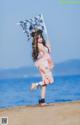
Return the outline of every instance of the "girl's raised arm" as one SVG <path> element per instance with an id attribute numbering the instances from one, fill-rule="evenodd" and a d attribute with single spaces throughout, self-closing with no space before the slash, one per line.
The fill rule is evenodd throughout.
<path id="1" fill-rule="evenodd" d="M 48 47 L 50 54 L 51 52 L 51 47 L 50 42 L 47 42 L 46 45 Z"/>

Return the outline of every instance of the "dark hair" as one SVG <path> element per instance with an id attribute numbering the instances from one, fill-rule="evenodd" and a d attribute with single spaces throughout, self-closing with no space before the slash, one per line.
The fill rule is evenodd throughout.
<path id="1" fill-rule="evenodd" d="M 39 30 L 35 32 L 31 32 L 33 33 L 31 35 L 33 39 L 32 44 L 32 55 L 33 61 L 36 61 L 39 53 L 38 44 L 38 36 L 40 35 L 42 38 L 42 43 L 45 47 L 46 46 L 46 42 L 43 36 L 42 31 L 43 30 Z"/>
<path id="2" fill-rule="evenodd" d="M 31 35 L 34 39 L 34 36 L 38 35 L 42 35 L 43 31 L 39 29 L 40 30 L 37 30 L 31 33 Z"/>

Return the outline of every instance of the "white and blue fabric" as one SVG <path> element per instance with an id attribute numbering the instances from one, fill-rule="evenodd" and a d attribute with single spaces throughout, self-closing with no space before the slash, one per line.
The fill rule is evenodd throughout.
<path id="1" fill-rule="evenodd" d="M 30 41 L 31 35 L 32 32 L 35 32 L 36 29 L 39 29 L 43 31 L 45 35 L 46 33 L 47 35 L 47 30 L 45 24 L 43 16 L 43 14 L 38 14 L 40 15 L 36 16 L 33 18 L 27 20 L 21 21 L 19 23 L 22 28 L 24 33 L 26 33 L 28 41 L 29 39 Z"/>

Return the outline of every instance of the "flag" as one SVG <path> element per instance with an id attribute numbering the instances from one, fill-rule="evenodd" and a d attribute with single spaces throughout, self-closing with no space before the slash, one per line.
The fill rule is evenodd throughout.
<path id="1" fill-rule="evenodd" d="M 27 39 L 30 40 L 31 38 L 31 34 L 33 31 L 34 33 L 36 29 L 39 29 L 43 31 L 43 33 L 47 35 L 47 29 L 44 21 L 43 14 L 39 14 L 39 15 L 27 20 L 27 19 L 23 21 L 20 21 L 19 23 L 22 28 L 24 33 L 27 35 Z"/>

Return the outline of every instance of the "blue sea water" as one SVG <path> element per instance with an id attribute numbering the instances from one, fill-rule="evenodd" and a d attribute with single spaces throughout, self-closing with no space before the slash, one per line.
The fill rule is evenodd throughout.
<path id="1" fill-rule="evenodd" d="M 42 81 L 40 77 L 31 77 L 33 78 L 28 78 L 12 79 L 8 79 L 0 80 L 0 108 L 5 108 L 17 106 L 28 105 L 34 105 L 38 104 L 38 99 L 39 101 L 41 89 L 40 88 L 36 90 L 32 91 L 30 91 L 30 87 L 32 82 Z M 75 101 L 80 100 L 80 76 L 56 76 L 54 77 L 55 81 L 53 84 L 47 86 L 46 98 L 46 102 L 49 103 L 60 102 Z"/>

